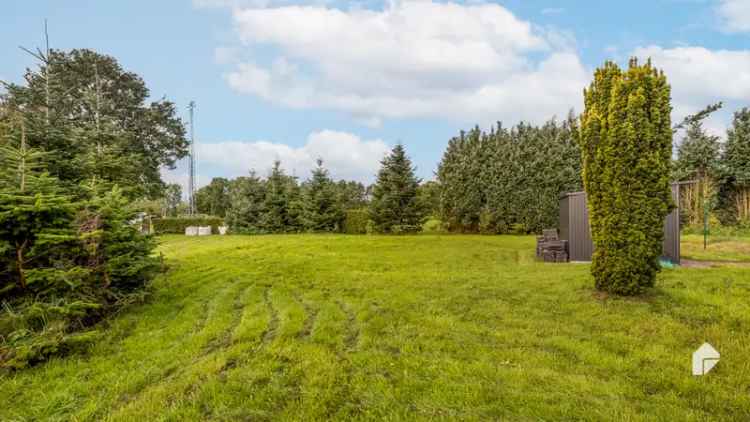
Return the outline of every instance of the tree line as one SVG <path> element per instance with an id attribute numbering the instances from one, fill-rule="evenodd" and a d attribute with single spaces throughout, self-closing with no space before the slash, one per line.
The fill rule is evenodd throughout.
<path id="1" fill-rule="evenodd" d="M 360 182 L 342 180 L 334 181 L 321 158 L 317 159 L 316 164 L 308 179 L 301 181 L 285 172 L 280 161 L 276 160 L 267 176 L 262 178 L 252 169 L 248 175 L 231 179 L 213 178 L 209 184 L 199 189 L 196 194 L 197 209 L 200 213 L 222 217 L 234 233 L 251 234 L 270 233 L 323 232 L 342 232 L 348 210 L 366 210 L 374 231 L 386 233 L 393 232 L 415 232 L 420 230 L 429 207 L 419 195 L 420 181 L 414 174 L 415 170 L 403 146 L 399 144 L 381 161 L 381 168 L 373 185 L 367 186 Z"/>

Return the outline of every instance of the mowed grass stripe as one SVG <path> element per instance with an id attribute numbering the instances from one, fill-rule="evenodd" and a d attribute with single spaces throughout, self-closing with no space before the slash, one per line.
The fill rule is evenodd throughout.
<path id="1" fill-rule="evenodd" d="M 162 246 L 170 271 L 157 279 L 149 303 L 130 308 L 111 321 L 111 330 L 88 353 L 69 356 L 14 374 L 0 375 L 0 420 L 625 420 L 750 420 L 750 370 L 746 358 L 750 352 L 750 280 L 745 269 L 729 268 L 664 270 L 655 290 L 644 297 L 628 299 L 608 298 L 594 293 L 587 265 L 544 264 L 533 261 L 534 237 L 509 236 L 378 236 L 294 235 L 284 236 L 166 237 Z M 690 354 L 705 340 L 722 352 L 720 364 L 706 377 L 690 376 Z"/>

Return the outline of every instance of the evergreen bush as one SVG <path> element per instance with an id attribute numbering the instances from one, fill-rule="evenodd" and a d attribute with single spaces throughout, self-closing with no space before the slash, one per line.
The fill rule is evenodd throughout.
<path id="1" fill-rule="evenodd" d="M 640 66 L 634 58 L 625 72 L 610 61 L 595 72 L 594 80 L 585 92 L 585 110 L 581 120 L 581 143 L 583 162 L 583 178 L 588 200 L 592 236 L 595 247 L 591 269 L 597 289 L 618 294 L 637 294 L 654 285 L 655 277 L 660 268 L 658 259 L 662 250 L 664 219 L 673 207 L 670 186 L 670 171 L 672 147 L 670 88 L 663 73 L 653 68 L 650 62 Z"/>

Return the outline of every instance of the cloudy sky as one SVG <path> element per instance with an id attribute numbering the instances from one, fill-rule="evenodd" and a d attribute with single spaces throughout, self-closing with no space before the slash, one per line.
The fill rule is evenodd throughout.
<path id="1" fill-rule="evenodd" d="M 335 177 L 371 182 L 381 157 L 394 143 L 403 142 L 425 180 L 431 178 L 448 140 L 461 129 L 502 121 L 507 127 L 520 120 L 538 122 L 582 108 L 582 90 L 588 83 L 594 68 L 609 59 L 624 64 L 631 55 L 650 59 L 665 71 L 673 87 L 674 120 L 714 102 L 724 101 L 727 106 L 707 123 L 711 131 L 722 135 L 735 109 L 750 105 L 750 0 L 638 0 L 615 2 L 573 0 L 561 1 L 396 1 L 262 0 L 78 1 L 74 2 L 9 0 L 0 17 L 0 78 L 17 81 L 32 59 L 17 48 L 41 45 L 43 19 L 48 18 L 53 48 L 91 48 L 116 57 L 125 68 L 143 76 L 155 98 L 165 96 L 179 104 L 186 117 L 188 101 L 195 100 L 200 184 L 215 176 L 235 177 L 253 168 L 264 175 L 274 159 L 280 159 L 288 172 L 305 178 L 317 157 L 322 157 Z M 164 173 L 168 180 L 185 181 L 184 169 Z"/>

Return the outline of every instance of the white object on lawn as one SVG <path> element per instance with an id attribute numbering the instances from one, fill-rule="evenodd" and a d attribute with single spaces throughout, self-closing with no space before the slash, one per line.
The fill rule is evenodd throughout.
<path id="1" fill-rule="evenodd" d="M 200 233 L 198 231 L 198 227 L 194 226 L 189 226 L 185 228 L 185 235 L 188 236 L 196 236 Z"/>
<path id="2" fill-rule="evenodd" d="M 211 226 L 202 226 L 198 227 L 198 235 L 200 236 L 211 235 L 212 231 L 211 230 Z"/>
<path id="3" fill-rule="evenodd" d="M 219 226 L 218 229 L 220 235 L 225 235 L 227 233 L 228 227 L 226 226 Z"/>
<path id="4" fill-rule="evenodd" d="M 707 374 L 718 362 L 720 357 L 719 352 L 708 343 L 704 343 L 692 354 L 692 369 L 693 375 L 699 376 Z"/>

